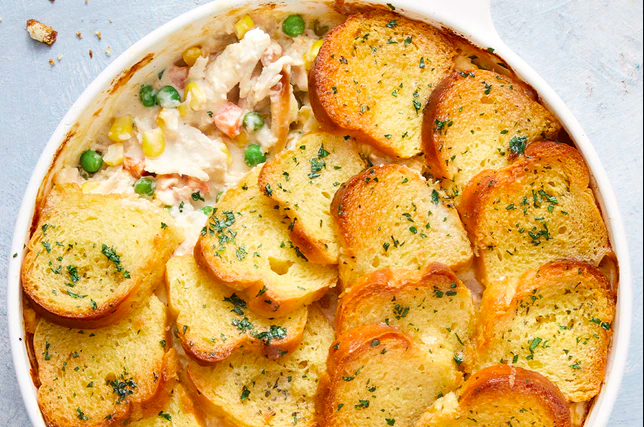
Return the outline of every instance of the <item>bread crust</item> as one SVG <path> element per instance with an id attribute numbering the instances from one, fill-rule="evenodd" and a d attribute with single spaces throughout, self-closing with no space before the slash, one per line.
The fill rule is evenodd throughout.
<path id="1" fill-rule="evenodd" d="M 177 317 L 176 321 L 179 339 L 182 346 L 187 355 L 203 366 L 213 365 L 226 359 L 242 347 L 249 351 L 260 353 L 271 359 L 278 359 L 296 350 L 301 344 L 308 319 L 307 310 L 301 309 L 305 314 L 298 312 L 293 314 L 299 321 L 294 328 L 290 323 L 286 336 L 279 339 L 273 338 L 266 342 L 250 332 L 240 333 L 236 336 L 227 336 L 223 343 L 214 344 L 214 338 L 208 338 L 207 345 L 203 343 L 206 337 L 192 335 L 192 325 L 188 325 L 182 315 L 180 305 L 175 301 L 172 280 L 182 281 L 190 280 L 189 273 L 195 274 L 195 281 L 205 280 L 199 271 L 189 271 L 193 268 L 198 268 L 190 256 L 175 258 L 171 260 L 166 271 L 166 286 L 170 311 Z M 264 319 L 267 325 L 269 321 L 277 326 L 285 326 L 279 319 Z M 210 287 L 223 286 L 217 283 L 207 283 Z M 210 305 L 209 310 L 222 310 L 222 307 L 214 307 Z M 203 294 L 201 299 L 204 303 L 209 302 Z M 248 318 L 243 314 L 237 320 Z M 255 323 L 253 331 L 259 333 Z M 223 305 L 225 301 L 223 297 L 219 303 Z M 229 311 L 230 307 L 225 307 L 224 311 Z M 251 317 L 251 322 L 257 320 Z M 240 309 L 236 306 L 236 309 L 243 313 Z M 266 325 L 261 325 L 263 330 Z"/>
<path id="2" fill-rule="evenodd" d="M 472 355 L 465 367 L 468 372 L 479 369 L 489 362 L 490 356 L 495 360 L 501 356 L 491 356 L 499 346 L 511 348 L 514 354 L 519 354 L 520 343 L 505 343 L 498 338 L 505 332 L 499 326 L 525 310 L 522 305 L 526 301 L 533 300 L 536 294 L 541 298 L 551 289 L 556 290 L 565 285 L 575 289 L 591 286 L 594 293 L 592 313 L 597 324 L 592 334 L 597 338 L 586 350 L 583 346 L 573 347 L 572 343 L 566 347 L 569 355 L 574 355 L 575 359 L 560 361 L 558 353 L 540 357 L 539 362 L 545 366 L 532 369 L 541 372 L 561 388 L 561 392 L 572 402 L 582 402 L 589 401 L 599 393 L 603 382 L 611 338 L 613 334 L 612 323 L 616 313 L 617 296 L 608 279 L 598 268 L 590 264 L 576 260 L 558 260 L 546 264 L 538 269 L 526 272 L 517 283 L 516 287 L 493 287 L 485 290 L 481 311 L 481 320 L 474 347 L 468 350 Z M 577 358 L 583 358 L 583 362 L 580 366 L 574 378 L 563 377 L 555 366 L 562 365 L 567 367 L 576 362 Z M 591 322 L 586 317 L 588 313 L 573 303 L 566 305 L 565 301 L 557 301 L 558 306 L 578 309 L 576 322 Z M 573 335 L 586 336 L 582 326 L 575 326 L 569 341 L 574 341 Z M 553 312 L 553 316 L 563 323 L 566 319 L 560 319 L 561 313 Z M 554 340 L 549 340 L 551 348 L 559 348 Z M 519 356 L 513 364 L 524 363 Z M 561 341 L 566 339 L 566 329 L 561 335 Z M 538 331 L 529 331 L 532 337 L 537 335 Z M 549 354 L 547 349 L 539 350 Z"/>
<path id="3" fill-rule="evenodd" d="M 436 122 L 441 116 L 443 112 L 441 108 L 453 91 L 459 84 L 462 80 L 470 78 L 468 73 L 485 73 L 481 70 L 473 70 L 469 71 L 454 72 L 448 77 L 441 81 L 432 93 L 428 101 L 424 117 L 422 132 L 422 145 L 426 160 L 426 163 L 432 175 L 438 179 L 450 179 L 452 178 L 441 155 L 441 142 L 436 138 L 441 134 L 436 132 L 435 126 Z M 521 90 L 521 95 L 534 102 L 539 102 L 538 94 L 530 87 L 524 83 L 507 75 L 502 75 L 488 71 L 487 73 L 510 83 Z"/>
<path id="4" fill-rule="evenodd" d="M 446 265 L 433 263 L 422 271 L 384 269 L 370 274 L 357 282 L 342 298 L 335 317 L 336 331 L 340 336 L 361 323 L 365 324 L 373 320 L 373 311 L 385 313 L 380 320 L 384 324 L 401 329 L 404 333 L 421 340 L 425 332 L 432 337 L 425 343 L 431 348 L 445 348 L 455 354 L 463 350 L 474 331 L 475 310 L 470 291 Z M 430 322 L 429 325 L 442 333 L 438 335 L 425 329 L 428 325 L 423 320 Z M 405 297 L 413 293 L 416 297 L 412 302 Z M 445 321 L 443 315 L 451 319 L 443 325 L 439 322 Z M 437 307 L 445 307 L 446 315 Z M 382 310 L 373 306 L 383 304 Z"/>
<path id="5" fill-rule="evenodd" d="M 415 426 L 418 427 L 433 427 L 469 425 L 474 422 L 483 422 L 490 426 L 504 425 L 518 416 L 531 413 L 530 425 L 542 425 L 552 427 L 572 427 L 571 412 L 565 398 L 558 388 L 544 377 L 535 372 L 505 365 L 500 365 L 487 368 L 476 373 L 456 392 L 437 401 Z M 484 420 L 480 419 L 481 411 L 486 411 Z M 487 419 L 493 413 L 494 420 Z"/>
<path id="6" fill-rule="evenodd" d="M 330 349 L 327 364 L 327 373 L 321 377 L 317 401 L 320 427 L 332 427 L 359 426 L 363 416 L 362 412 L 368 410 L 378 414 L 384 420 L 388 415 L 396 419 L 397 425 L 410 426 L 410 418 L 415 422 L 424 409 L 423 405 L 432 403 L 440 393 L 448 392 L 459 386 L 463 377 L 455 368 L 451 353 L 439 354 L 419 345 L 410 337 L 397 329 L 381 325 L 366 325 L 351 330 L 340 337 Z M 399 383 L 390 384 L 394 377 L 378 375 L 378 379 L 372 378 L 380 368 L 386 371 L 390 368 L 381 365 L 393 354 L 397 354 L 390 363 L 400 363 L 400 368 L 412 370 L 416 378 L 407 378 L 417 384 L 423 385 L 410 386 Z M 382 389 L 396 392 L 398 400 L 391 407 L 376 396 L 379 392 L 388 393 Z M 351 397 L 344 395 L 349 392 L 344 389 L 348 383 L 357 388 L 358 394 L 353 393 Z M 371 400 L 361 401 L 362 409 L 346 399 L 357 399 L 357 395 Z M 409 405 L 405 414 L 398 413 L 400 405 Z M 382 404 L 387 405 L 378 410 L 371 408 Z M 361 386 L 366 383 L 367 390 L 363 391 Z M 433 376 L 427 372 L 436 369 Z M 373 357 L 383 358 L 376 362 Z M 378 396 L 385 399 L 385 393 Z"/>
<path id="7" fill-rule="evenodd" d="M 507 277 L 503 280 L 506 284 L 500 283 L 500 279 L 488 277 L 489 273 L 484 253 L 490 245 L 490 231 L 482 228 L 482 219 L 501 195 L 506 194 L 505 190 L 515 184 L 518 185 L 536 176 L 535 168 L 542 166 L 554 173 L 564 173 L 568 181 L 568 191 L 587 201 L 593 200 L 585 206 L 589 209 L 588 214 L 601 221 L 599 225 L 594 222 L 585 225 L 595 227 L 600 246 L 597 250 L 598 254 L 577 254 L 573 252 L 553 258 L 579 258 L 583 255 L 589 258 L 581 261 L 589 261 L 594 264 L 598 264 L 607 256 L 612 256 L 613 252 L 608 239 L 608 234 L 596 202 L 589 188 L 590 174 L 582 156 L 573 146 L 552 141 L 539 141 L 528 146 L 524 157 L 519 159 L 513 164 L 497 171 L 484 171 L 470 181 L 464 190 L 459 209 L 463 221 L 478 256 L 475 261 L 477 275 L 480 281 L 489 287 L 494 285 L 503 286 L 510 285 L 518 277 Z M 486 254 L 492 259 L 497 255 Z M 498 210 L 506 210 L 505 205 Z M 546 258 L 542 262 L 550 261 Z"/>
<path id="8" fill-rule="evenodd" d="M 438 224 L 436 210 L 445 209 L 440 216 L 445 218 L 439 226 L 453 227 L 451 231 L 444 230 L 453 245 L 444 251 L 444 255 L 430 255 L 429 251 L 434 249 L 431 244 L 439 244 L 430 239 L 422 240 L 423 244 L 416 255 L 417 261 L 406 264 L 404 268 L 424 268 L 432 262 L 441 262 L 456 270 L 468 267 L 471 263 L 473 255 L 458 215 L 434 187 L 412 170 L 402 165 L 391 164 L 389 165 L 372 167 L 354 177 L 340 187 L 333 200 L 331 207 L 331 214 L 338 225 L 341 245 L 340 273 L 344 288 L 350 288 L 360 277 L 378 269 L 391 267 L 388 260 L 378 268 L 372 266 L 365 271 L 352 271 L 349 262 L 357 263 L 364 260 L 359 259 L 358 249 L 364 251 L 357 240 L 369 233 L 376 235 L 374 222 L 378 220 L 378 225 L 396 223 L 391 219 L 399 215 L 408 216 L 414 210 L 413 214 L 418 214 L 415 236 L 406 227 L 400 226 L 406 237 L 396 236 L 400 241 L 421 238 L 424 232 L 437 234 Z M 400 212 L 402 200 L 398 206 L 388 205 L 395 197 L 405 196 L 404 203 L 410 205 L 409 212 Z M 395 186 L 396 195 L 388 186 Z M 386 256 L 393 257 L 389 248 Z M 387 187 L 384 191 L 375 185 Z M 428 220 L 433 223 L 427 228 Z M 390 181 L 399 177 L 400 181 Z M 432 200 L 425 203 L 421 199 Z M 428 216 L 422 216 L 427 213 L 426 207 L 429 211 Z M 379 242 L 380 250 L 383 243 Z M 384 239 L 390 239 L 388 234 Z"/>
<path id="9" fill-rule="evenodd" d="M 121 320 L 143 303 L 152 293 L 156 287 L 163 280 L 165 261 L 154 260 L 160 265 L 154 268 L 142 268 L 125 281 L 129 283 L 122 286 L 128 289 L 121 297 L 115 297 L 103 303 L 98 303 L 91 311 L 85 310 L 71 311 L 47 301 L 46 296 L 39 288 L 40 284 L 34 281 L 33 277 L 37 268 L 39 244 L 44 242 L 45 232 L 42 228 L 50 226 L 48 222 L 57 214 L 59 199 L 62 196 L 68 199 L 84 197 L 80 189 L 75 185 L 67 185 L 54 188 L 39 213 L 39 223 L 31 237 L 28 252 L 21 269 L 21 282 L 23 286 L 23 290 L 36 312 L 42 317 L 54 323 L 71 328 L 96 329 L 111 325 Z M 147 249 L 149 261 L 154 259 L 153 253 L 158 257 L 162 255 L 166 261 L 184 237 L 179 230 L 171 217 L 168 215 L 162 219 L 166 222 L 166 227 L 154 235 L 152 247 Z M 104 197 L 108 200 L 118 200 L 129 203 L 129 199 L 119 196 L 109 195 L 96 197 Z"/>
<path id="10" fill-rule="evenodd" d="M 63 423 L 62 414 L 52 413 L 41 392 L 43 387 L 49 387 L 52 383 L 42 383 L 39 388 L 38 403 L 47 427 L 108 427 L 130 419 L 137 420 L 156 414 L 165 406 L 169 398 L 168 392 L 172 389 L 177 379 L 179 364 L 175 349 L 170 349 L 163 354 L 160 361 L 159 374 L 155 382 L 154 392 L 142 397 L 136 394 L 124 401 L 114 405 L 114 412 L 108 417 L 99 420 L 83 419 L 83 415 L 79 409 L 78 417 L 73 417 L 74 424 Z M 49 346 L 56 350 L 57 344 L 47 342 L 42 353 L 36 353 L 37 363 L 41 364 L 49 362 Z M 164 311 L 164 322 L 165 338 L 169 343 L 169 320 Z M 42 328 L 47 320 L 42 319 L 39 323 L 38 329 Z M 67 356 L 71 362 L 78 355 Z M 150 346 L 158 346 L 159 342 L 152 342 Z M 37 331 L 34 338 L 35 341 L 41 332 Z M 74 332 L 85 334 L 82 329 Z M 163 305 L 157 299 L 154 304 Z M 52 382 L 56 382 L 59 378 L 53 378 Z M 69 335 L 75 331 L 68 331 Z M 41 376 L 43 370 L 39 369 Z M 68 364 L 64 363 L 63 368 Z"/>
<path id="11" fill-rule="evenodd" d="M 227 191 L 215 207 L 215 210 L 194 250 L 194 256 L 199 265 L 207 269 L 213 277 L 225 283 L 228 287 L 244 294 L 251 310 L 267 318 L 283 317 L 322 298 L 337 283 L 337 274 L 334 267 L 317 265 L 309 262 L 295 245 L 288 245 L 288 223 L 275 207 L 273 202 L 260 191 L 258 184 L 260 169 L 255 169 L 240 182 L 237 187 Z M 250 229 L 257 229 L 260 221 L 265 228 L 263 240 L 253 241 L 246 235 L 242 244 L 240 232 Z M 290 265 L 285 274 L 278 274 L 270 263 L 272 257 L 286 261 Z M 227 209 L 229 216 L 236 218 L 225 227 L 221 227 L 219 221 L 225 221 L 231 218 L 225 218 Z M 226 241 L 225 245 L 220 244 L 217 235 Z M 230 233 L 237 233 L 233 243 Z M 301 287 L 294 289 L 297 282 L 303 283 Z M 253 267 L 254 260 L 257 260 L 257 268 Z M 239 253 L 240 246 L 246 253 Z M 245 222 L 243 226 L 239 225 L 240 221 Z"/>
<path id="12" fill-rule="evenodd" d="M 316 206 L 322 191 L 332 195 L 336 190 L 338 185 L 365 168 L 366 164 L 359 154 L 352 141 L 321 132 L 316 132 L 303 136 L 298 142 L 298 148 L 282 152 L 263 166 L 259 176 L 258 185 L 264 194 L 279 203 L 282 210 L 292 221 L 289 227 L 289 233 L 292 241 L 313 264 L 338 265 L 338 255 L 337 228 L 332 221 L 326 221 L 325 228 L 312 225 L 310 216 L 316 215 L 320 222 L 327 220 L 331 202 L 324 199 L 325 207 L 320 206 L 325 212 L 313 212 L 308 207 L 308 213 L 303 213 L 300 209 L 308 203 L 312 206 Z M 309 163 L 315 160 L 323 162 L 324 167 L 317 178 L 311 179 L 309 174 L 312 170 Z M 312 189 L 308 199 L 298 192 L 294 187 L 310 185 Z M 319 152 L 323 147 L 327 154 L 319 158 Z M 309 172 L 302 172 L 301 164 L 306 164 Z M 332 233 L 328 233 L 327 227 L 332 228 Z M 293 159 L 299 159 L 295 165 Z"/>
<path id="13" fill-rule="evenodd" d="M 420 152 L 420 128 L 417 142 L 412 140 L 411 144 L 418 144 L 417 150 L 394 147 L 391 142 L 392 135 L 387 138 L 383 135 L 386 130 L 372 127 L 372 116 L 367 120 L 362 117 L 366 112 L 352 111 L 350 106 L 355 100 L 344 99 L 347 102 L 337 102 L 337 92 L 334 85 L 338 79 L 337 75 L 340 64 L 336 55 L 344 49 L 348 43 L 354 43 L 355 29 L 364 24 L 384 27 L 387 22 L 396 22 L 395 28 L 403 28 L 422 44 L 428 55 L 434 54 L 433 49 L 440 50 L 440 54 L 453 60 L 456 53 L 448 37 L 439 30 L 425 23 L 410 20 L 392 12 L 381 10 L 372 10 L 367 12 L 354 14 L 343 24 L 335 28 L 329 33 L 309 75 L 309 95 L 312 107 L 318 121 L 326 131 L 341 135 L 350 135 L 375 147 L 389 156 L 403 158 L 411 158 Z M 432 70 L 432 74 L 436 71 L 438 81 L 453 68 L 453 63 L 438 70 Z M 424 106 L 425 99 L 421 99 L 421 105 Z M 392 89 L 385 88 L 389 95 Z M 399 58 L 389 58 L 393 61 Z M 376 91 L 381 88 L 371 88 Z M 422 106 L 416 110 L 422 110 Z"/>

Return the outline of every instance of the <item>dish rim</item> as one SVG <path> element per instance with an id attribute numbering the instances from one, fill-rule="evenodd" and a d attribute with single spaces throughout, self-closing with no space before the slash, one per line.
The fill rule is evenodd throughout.
<path id="1" fill-rule="evenodd" d="M 539 94 L 543 102 L 559 119 L 584 157 L 593 178 L 593 185 L 609 231 L 619 267 L 618 306 L 612 346 L 607 363 L 607 374 L 601 393 L 596 399 L 585 425 L 587 427 L 606 427 L 618 397 L 629 352 L 632 320 L 632 276 L 627 237 L 613 188 L 590 140 L 570 110 L 552 88 L 525 62 L 508 47 L 497 34 L 492 21 L 490 0 L 462 0 L 458 2 L 446 2 L 442 0 L 394 0 L 397 12 L 443 25 L 481 47 L 494 47 L 495 53 L 507 63 L 520 78 L 532 86 Z M 289 5 L 307 3 L 333 3 L 333 1 L 315 0 L 218 0 L 203 5 L 185 13 L 158 28 L 128 49 L 108 66 L 85 90 L 69 110 L 43 149 L 23 196 L 14 231 L 9 257 L 7 299 L 8 325 L 13 364 L 24 404 L 33 427 L 46 427 L 36 398 L 37 390 L 33 383 L 31 362 L 26 349 L 20 273 L 24 255 L 24 243 L 28 241 L 39 191 L 66 137 L 90 103 L 122 73 L 150 52 L 156 51 L 154 47 L 191 24 L 207 17 L 223 15 L 237 9 L 247 7 L 259 8 L 269 4 Z M 355 3 L 385 6 L 392 0 L 351 0 Z"/>

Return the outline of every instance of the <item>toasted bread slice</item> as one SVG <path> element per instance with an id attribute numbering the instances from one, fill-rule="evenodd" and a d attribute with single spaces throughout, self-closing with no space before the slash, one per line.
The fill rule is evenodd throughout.
<path id="1" fill-rule="evenodd" d="M 440 396 L 455 390 L 462 381 L 462 375 L 457 369 L 452 353 L 442 350 L 431 352 L 426 347 L 416 343 L 407 335 L 395 329 L 380 325 L 368 325 L 351 331 L 340 337 L 331 349 L 327 364 L 328 370 L 321 383 L 319 401 L 320 427 L 354 427 L 394 425 L 398 427 L 412 427 L 427 408 Z"/>
<path id="2" fill-rule="evenodd" d="M 242 346 L 248 350 L 255 350 L 271 358 L 278 358 L 289 352 L 296 350 L 301 343 L 309 312 L 304 306 L 283 319 L 270 319 L 259 316 L 247 309 L 247 302 L 209 275 L 205 270 L 199 267 L 192 256 L 173 257 L 167 265 L 167 290 L 170 308 L 177 317 L 177 328 L 180 341 L 187 354 L 200 363 L 210 364 L 222 361 Z"/>
<path id="3" fill-rule="evenodd" d="M 430 171 L 435 178 L 452 180 L 451 191 L 456 195 L 460 194 L 470 180 L 484 170 L 502 168 L 524 153 L 526 145 L 541 139 L 556 139 L 562 127 L 552 114 L 540 104 L 534 91 L 515 79 L 490 71 L 474 70 L 466 72 L 459 72 L 444 80 L 431 96 L 423 122 L 423 146 Z"/>
<path id="4" fill-rule="evenodd" d="M 473 334 L 475 323 L 475 311 L 471 293 L 450 269 L 440 264 L 432 264 L 422 272 L 407 270 L 381 270 L 368 275 L 358 281 L 342 299 L 335 319 L 337 332 L 340 336 L 352 329 L 369 324 L 385 324 L 399 329 L 422 342 L 431 349 L 444 349 L 462 359 L 464 348 Z"/>
<path id="5" fill-rule="evenodd" d="M 319 299 L 337 283 L 337 271 L 336 267 L 312 264 L 290 238 L 288 229 L 291 221 L 282 215 L 276 202 L 262 194 L 258 186 L 258 178 L 261 168 L 255 168 L 233 189 L 226 192 L 218 203 L 195 249 L 195 258 L 219 280 L 235 290 L 243 292 L 252 311 L 267 317 L 283 317 Z"/>
<path id="6" fill-rule="evenodd" d="M 539 142 L 527 147 L 525 158 L 502 170 L 484 172 L 473 179 L 466 188 L 461 206 L 463 216 L 478 255 L 478 273 L 482 282 L 487 286 L 500 282 L 510 283 L 517 280 L 525 271 L 535 269 L 547 262 L 558 259 L 576 259 L 597 265 L 612 252 L 606 227 L 589 185 L 589 172 L 581 156 L 576 149 L 570 146 L 553 142 Z"/>
<path id="7" fill-rule="evenodd" d="M 474 363 L 468 369 L 474 372 L 501 362 L 539 372 L 557 385 L 566 397 L 573 402 L 582 402 L 590 400 L 598 394 L 604 379 L 606 362 L 612 333 L 611 327 L 616 311 L 616 297 L 606 276 L 596 268 L 588 264 L 575 261 L 559 261 L 550 263 L 523 276 L 509 302 L 499 301 L 494 305 L 499 309 L 494 313 L 482 313 L 484 321 L 479 327 L 479 333 L 469 361 Z M 486 290 L 485 298 L 497 298 L 506 299 L 505 295 L 490 295 L 494 288 Z"/>
<path id="8" fill-rule="evenodd" d="M 126 424 L 132 427 L 165 427 L 169 426 L 176 427 L 205 427 L 206 425 L 201 414 L 196 409 L 192 400 L 186 392 L 182 385 L 178 384 L 170 391 L 168 398 L 168 403 L 159 413 L 155 413 L 146 418 L 139 421 L 136 421 Z"/>
<path id="9" fill-rule="evenodd" d="M 146 412 L 158 410 L 154 406 L 159 402 L 165 403 L 165 385 L 176 376 L 177 361 L 174 350 L 166 351 L 166 306 L 153 295 L 142 307 L 117 323 L 108 327 L 94 330 L 71 329 L 54 324 L 44 319 L 40 319 L 34 338 L 34 352 L 37 360 L 41 385 L 38 391 L 38 402 L 47 425 L 52 427 L 107 426 L 119 421 L 140 419 Z"/>
<path id="10" fill-rule="evenodd" d="M 104 326 L 114 323 L 147 298 L 162 280 L 166 262 L 184 238 L 183 233 L 166 211 L 145 201 L 114 195 L 100 195 L 84 194 L 76 185 L 56 186 L 50 193 L 40 214 L 38 224 L 32 236 L 22 270 L 22 284 L 25 292 L 41 315 L 56 323 L 70 327 L 91 328 Z"/>
<path id="11" fill-rule="evenodd" d="M 427 24 L 410 20 L 393 13 L 382 11 L 374 11 L 368 13 L 352 15 L 344 24 L 337 27 L 329 33 L 311 72 L 309 84 L 311 104 L 318 121 L 329 130 L 344 134 L 349 133 L 370 144 L 392 157 L 411 158 L 421 153 L 421 131 L 425 104 L 435 86 L 452 72 L 456 52 L 450 41 L 441 31 Z"/>
<path id="12" fill-rule="evenodd" d="M 352 141 L 348 141 L 343 138 L 320 132 L 307 135 L 298 141 L 297 148 L 279 153 L 275 159 L 265 164 L 259 176 L 259 187 L 270 197 L 277 202 L 291 221 L 291 239 L 311 262 L 323 264 L 338 264 L 339 250 L 337 240 L 337 227 L 330 214 L 331 200 L 340 185 L 366 168 L 366 164 L 360 155 Z"/>
<path id="13" fill-rule="evenodd" d="M 503 365 L 488 368 L 473 375 L 457 392 L 449 394 L 435 403 L 416 425 L 416 427 L 472 427 L 476 426 L 487 427 L 524 426 L 555 427 L 572 427 L 571 415 L 565 398 L 556 386 L 538 373 Z"/>
<path id="14" fill-rule="evenodd" d="M 397 164 L 371 168 L 349 180 L 336 194 L 331 210 L 340 232 L 341 249 L 340 262 L 340 277 L 345 288 L 351 287 L 355 281 L 365 275 L 384 268 L 420 270 L 431 263 L 439 262 L 454 268 L 468 265 L 473 257 L 471 246 L 457 212 L 446 203 L 437 185 L 427 181 L 417 173 L 406 167 Z"/>
<path id="15" fill-rule="evenodd" d="M 188 377 L 203 398 L 205 406 L 215 414 L 238 427 L 290 426 L 317 427 L 315 401 L 320 374 L 324 369 L 325 359 L 333 340 L 333 331 L 327 319 L 316 306 L 311 306 L 309 316 L 309 321 L 304 335 L 304 339 L 298 350 L 278 360 L 269 360 L 254 353 L 237 352 L 224 362 L 211 367 L 203 367 L 191 362 L 187 370 Z"/>

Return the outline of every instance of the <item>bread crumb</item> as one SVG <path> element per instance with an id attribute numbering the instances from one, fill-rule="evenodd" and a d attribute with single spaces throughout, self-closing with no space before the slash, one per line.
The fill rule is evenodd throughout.
<path id="1" fill-rule="evenodd" d="M 82 33 L 79 30 L 76 34 L 77 38 L 79 39 L 83 39 Z"/>
<path id="2" fill-rule="evenodd" d="M 93 58 L 93 52 L 90 48 L 89 53 L 90 58 Z"/>
<path id="3" fill-rule="evenodd" d="M 58 61 L 62 61 L 63 57 L 63 56 L 62 54 L 58 54 L 57 59 Z"/>
<path id="4" fill-rule="evenodd" d="M 49 60 L 49 64 L 52 66 L 55 66 L 55 62 L 54 60 L 50 58 Z"/>
<path id="5" fill-rule="evenodd" d="M 27 20 L 27 30 L 31 38 L 39 42 L 52 46 L 56 41 L 58 33 L 51 27 L 44 24 L 34 19 Z"/>
<path id="6" fill-rule="evenodd" d="M 111 57 L 112 53 L 112 50 L 110 46 L 108 46 L 105 51 L 107 57 Z"/>
<path id="7" fill-rule="evenodd" d="M 96 37 L 100 40 L 102 39 L 102 35 L 101 32 L 97 31 L 95 33 Z"/>

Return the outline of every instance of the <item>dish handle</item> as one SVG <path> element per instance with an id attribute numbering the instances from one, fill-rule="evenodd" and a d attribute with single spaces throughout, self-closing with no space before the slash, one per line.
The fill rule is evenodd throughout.
<path id="1" fill-rule="evenodd" d="M 428 16 L 450 28 L 457 30 L 468 38 L 474 38 L 481 42 L 489 43 L 489 47 L 495 44 L 502 43 L 501 39 L 496 30 L 492 17 L 491 0 L 416 0 L 408 1 L 400 0 L 401 7 L 404 8 L 403 4 L 407 3 L 414 6 L 409 8 Z M 397 5 L 394 1 L 391 5 Z"/>

